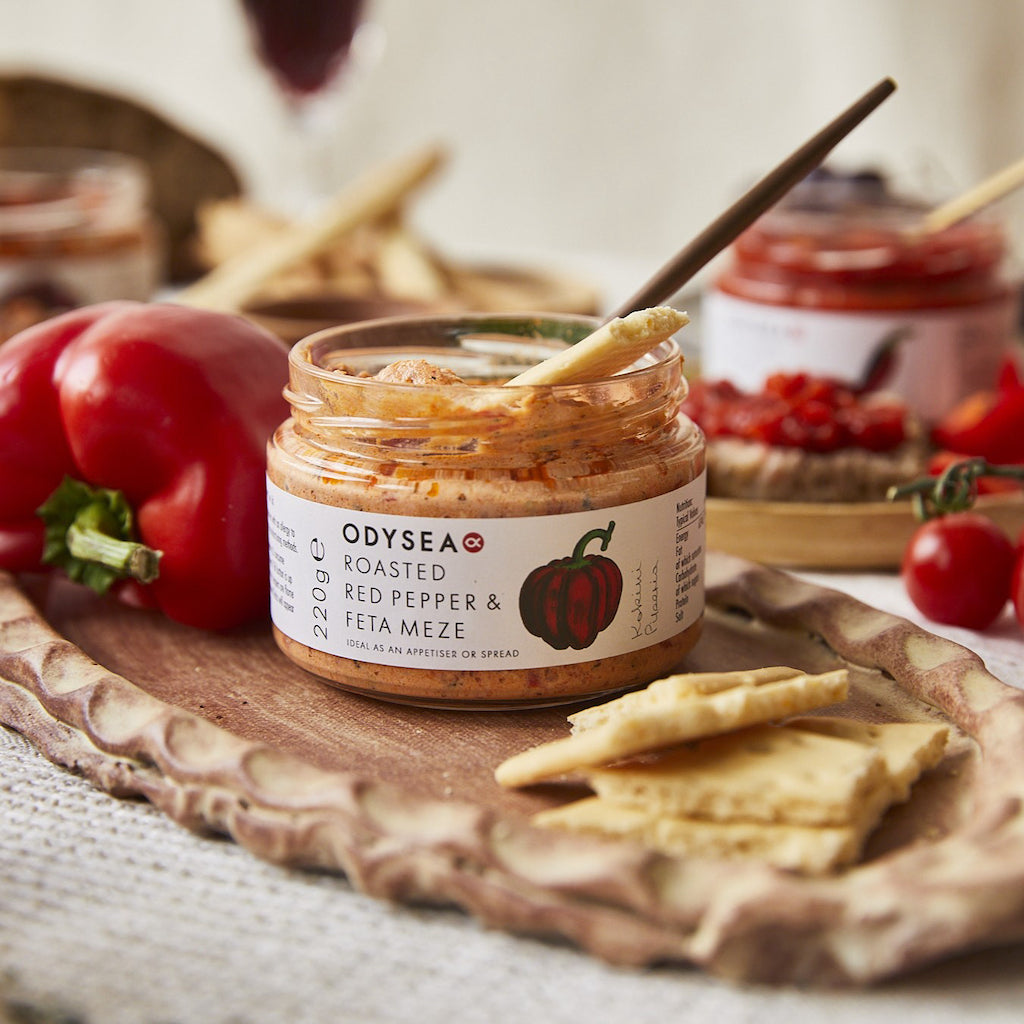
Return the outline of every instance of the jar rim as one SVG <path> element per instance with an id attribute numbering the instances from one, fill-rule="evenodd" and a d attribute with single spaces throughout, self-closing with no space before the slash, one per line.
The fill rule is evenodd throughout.
<path id="1" fill-rule="evenodd" d="M 682 361 L 681 349 L 672 338 L 660 343 L 624 371 L 593 380 L 555 384 L 505 386 L 504 380 L 589 335 L 601 324 L 598 318 L 576 314 L 484 313 L 438 315 L 414 314 L 381 318 L 328 328 L 303 338 L 293 346 L 288 357 L 293 369 L 327 383 L 342 383 L 359 387 L 384 387 L 423 393 L 423 384 L 376 380 L 367 370 L 374 364 L 378 369 L 400 358 L 416 358 L 427 355 L 439 356 L 450 369 L 455 361 L 443 358 L 446 352 L 458 353 L 491 368 L 495 382 L 465 384 L 476 392 L 499 388 L 505 393 L 579 391 L 588 387 L 606 387 L 617 382 L 640 383 L 645 375 L 656 375 Z M 362 369 L 364 376 L 336 373 L 344 358 L 336 366 L 323 365 L 327 353 L 348 357 L 348 362 L 368 362 Z M 519 350 L 519 360 L 503 359 L 499 338 Z M 387 332 L 387 343 L 367 344 L 365 339 Z M 354 343 L 337 345 L 338 339 Z M 413 343 L 418 336 L 425 340 Z"/>
<path id="2" fill-rule="evenodd" d="M 0 229 L 8 234 L 67 231 L 72 232 L 117 225 L 124 219 L 137 217 L 148 201 L 150 186 L 148 171 L 141 160 L 128 154 L 98 149 L 49 146 L 0 146 Z"/>
<path id="3" fill-rule="evenodd" d="M 822 274 L 876 276 L 943 277 L 975 273 L 998 266 L 1005 252 L 1005 233 L 1000 220 L 980 215 L 935 232 L 920 232 L 921 212 L 917 207 L 893 205 L 862 206 L 854 210 L 792 207 L 769 211 L 737 239 L 733 250 L 740 259 L 791 270 Z"/>

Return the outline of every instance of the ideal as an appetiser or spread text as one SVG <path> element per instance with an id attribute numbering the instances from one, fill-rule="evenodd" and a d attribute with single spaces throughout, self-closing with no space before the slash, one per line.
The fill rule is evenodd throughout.
<path id="1" fill-rule="evenodd" d="M 687 389 L 678 348 L 666 341 L 626 372 L 583 384 L 502 387 L 515 374 L 592 332 L 594 323 L 586 318 L 505 316 L 401 319 L 356 325 L 312 336 L 292 349 L 288 395 L 294 415 L 276 431 L 269 450 L 268 470 L 273 622 L 278 645 L 298 664 L 344 688 L 391 700 L 447 707 L 517 707 L 564 703 L 640 685 L 672 669 L 697 641 L 703 616 L 704 446 L 702 433 L 679 411 Z"/>

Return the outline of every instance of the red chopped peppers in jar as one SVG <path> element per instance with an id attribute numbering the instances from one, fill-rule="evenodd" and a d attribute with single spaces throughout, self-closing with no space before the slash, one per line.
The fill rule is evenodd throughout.
<path id="1" fill-rule="evenodd" d="M 894 451 L 908 440 L 906 410 L 898 400 L 877 396 L 864 396 L 836 381 L 799 373 L 789 374 L 777 373 L 770 376 L 761 392 L 751 393 L 742 391 L 729 381 L 698 380 L 693 384 L 684 409 L 710 440 L 732 438 L 762 443 L 770 446 L 798 448 L 807 452 L 828 453 L 846 449 L 860 449 L 873 452 Z"/>
<path id="2" fill-rule="evenodd" d="M 295 345 L 290 356 L 290 419 L 277 430 L 268 451 L 268 498 L 273 620 L 276 642 L 292 660 L 343 688 L 394 701 L 439 707 L 496 708 L 556 705 L 642 685 L 674 669 L 699 638 L 703 615 L 705 462 L 703 434 L 680 410 L 687 389 L 677 345 L 667 341 L 625 373 L 585 384 L 503 387 L 502 382 L 592 331 L 596 322 L 576 317 L 467 316 L 384 320 L 322 332 Z"/>
<path id="3" fill-rule="evenodd" d="M 890 195 L 879 180 L 852 181 L 825 174 L 803 184 L 784 203 L 761 218 L 732 245 L 731 260 L 706 295 L 701 371 L 709 377 L 727 379 L 744 388 L 759 388 L 772 373 L 803 371 L 861 384 L 874 373 L 873 385 L 897 392 L 927 422 L 933 422 L 962 398 L 992 382 L 1017 323 L 1015 297 L 1004 277 L 1005 237 L 998 223 L 976 218 L 930 234 L 918 230 L 924 207 Z"/>

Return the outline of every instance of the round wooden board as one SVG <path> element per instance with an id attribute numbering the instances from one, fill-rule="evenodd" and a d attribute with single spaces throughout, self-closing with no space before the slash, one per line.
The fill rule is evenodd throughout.
<path id="1" fill-rule="evenodd" d="M 452 267 L 453 291 L 432 301 L 406 299 L 388 295 L 360 296 L 328 291 L 290 294 L 273 292 L 256 298 L 243 307 L 241 314 L 269 330 L 290 345 L 318 331 L 358 321 L 388 316 L 448 313 L 497 309 L 506 312 L 528 312 L 542 311 L 589 316 L 598 313 L 599 297 L 594 287 L 583 280 L 546 270 L 481 264 Z"/>
<path id="2" fill-rule="evenodd" d="M 707 538 L 709 547 L 768 565 L 790 568 L 847 570 L 898 569 L 904 550 L 916 525 L 910 502 L 818 503 L 751 501 L 711 498 L 707 499 Z M 1015 541 L 1024 528 L 1024 496 L 1014 494 L 981 496 L 974 507 L 997 523 Z"/>
<path id="3" fill-rule="evenodd" d="M 681 668 L 708 671 L 786 664 L 812 673 L 843 666 L 850 672 L 851 698 L 835 711 L 866 720 L 945 720 L 951 733 L 943 763 L 915 786 L 913 798 L 887 815 L 860 864 L 832 876 L 804 877 L 752 862 L 669 858 L 630 844 L 537 829 L 529 822 L 533 811 L 579 795 L 560 783 L 508 792 L 495 784 L 492 770 L 507 755 L 567 732 L 566 708 L 518 712 L 451 712 L 387 705 L 335 690 L 283 659 L 264 624 L 222 635 L 187 629 L 156 615 L 102 600 L 54 579 L 22 583 L 0 572 L 0 723 L 24 734 L 49 757 L 118 796 L 144 796 L 176 821 L 198 831 L 226 834 L 257 856 L 294 867 L 344 872 L 357 889 L 388 900 L 455 904 L 495 928 L 569 941 L 612 963 L 693 964 L 724 977 L 772 983 L 864 984 L 970 949 L 1024 938 L 1024 694 L 991 677 L 977 656 L 908 622 L 780 572 L 715 553 L 708 556 L 708 611 L 704 634 Z"/>

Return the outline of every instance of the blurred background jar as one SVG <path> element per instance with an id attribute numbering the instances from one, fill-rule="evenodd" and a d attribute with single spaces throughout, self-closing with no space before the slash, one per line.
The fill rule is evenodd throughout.
<path id="1" fill-rule="evenodd" d="M 150 300 L 162 278 L 163 250 L 161 234 L 149 208 L 149 178 L 143 164 L 130 157 L 115 153 L 69 148 L 12 148 L 0 149 L 0 342 L 32 324 L 70 308 L 113 299 Z"/>
<path id="2" fill-rule="evenodd" d="M 926 422 L 934 421 L 967 394 L 990 387 L 1017 331 L 1018 297 L 1006 271 L 1007 243 L 1002 225 L 995 219 L 977 218 L 929 233 L 919 227 L 927 204 L 890 193 L 882 177 L 871 172 L 845 175 L 823 169 L 811 176 L 734 243 L 724 270 L 713 280 L 706 295 L 701 352 L 702 373 L 709 378 L 730 380 L 742 388 L 758 389 L 774 371 L 802 371 L 836 378 L 867 389 L 885 389 L 901 395 Z"/>

